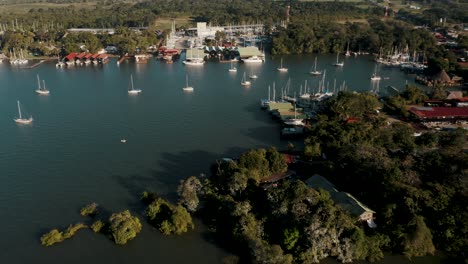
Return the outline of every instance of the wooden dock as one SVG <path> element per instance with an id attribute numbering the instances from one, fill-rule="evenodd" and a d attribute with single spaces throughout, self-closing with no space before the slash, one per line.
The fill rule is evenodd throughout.
<path id="1" fill-rule="evenodd" d="M 118 65 L 121 64 L 121 63 L 129 58 L 128 56 L 124 56 L 120 58 L 117 62 Z"/>
<path id="2" fill-rule="evenodd" d="M 47 61 L 51 60 L 54 58 L 50 58 L 48 59 L 40 60 L 40 61 L 32 65 L 24 66 L 20 67 L 20 69 L 32 69 Z"/>

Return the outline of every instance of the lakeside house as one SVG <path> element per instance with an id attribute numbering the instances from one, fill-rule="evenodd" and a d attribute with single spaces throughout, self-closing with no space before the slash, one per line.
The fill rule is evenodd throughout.
<path id="1" fill-rule="evenodd" d="M 362 221 L 367 223 L 369 227 L 374 228 L 377 226 L 373 221 L 375 212 L 362 203 L 352 195 L 346 192 L 341 192 L 336 189 L 335 186 L 324 177 L 316 174 L 304 182 L 311 188 L 316 189 L 322 189 L 330 193 L 331 199 L 339 206 L 350 214 L 356 217 L 358 221 Z"/>

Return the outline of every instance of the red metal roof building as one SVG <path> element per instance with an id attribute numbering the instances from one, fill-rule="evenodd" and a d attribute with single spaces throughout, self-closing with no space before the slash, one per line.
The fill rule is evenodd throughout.
<path id="1" fill-rule="evenodd" d="M 64 58 L 64 60 L 69 61 L 70 61 L 74 60 L 77 55 L 79 55 L 75 52 L 73 52 L 69 54 Z"/>
<path id="2" fill-rule="evenodd" d="M 431 120 L 439 120 L 449 121 L 464 120 L 468 120 L 468 107 L 413 107 L 408 110 L 415 115 L 418 119 L 430 121 Z"/>
<path id="3" fill-rule="evenodd" d="M 80 60 L 84 58 L 86 55 L 86 54 L 87 53 L 83 52 L 76 56 L 76 59 L 80 59 Z"/>

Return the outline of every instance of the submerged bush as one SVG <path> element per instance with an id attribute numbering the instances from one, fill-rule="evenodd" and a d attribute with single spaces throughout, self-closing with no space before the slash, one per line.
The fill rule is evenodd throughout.
<path id="1" fill-rule="evenodd" d="M 90 217 L 97 215 L 99 213 L 98 208 L 98 204 L 96 203 L 92 203 L 87 205 L 82 208 L 81 207 L 80 214 L 82 216 L 92 216 Z"/>
<path id="2" fill-rule="evenodd" d="M 109 220 L 110 224 L 110 232 L 113 239 L 115 243 L 121 245 L 126 244 L 130 240 L 136 237 L 141 230 L 142 226 L 138 218 L 130 214 L 129 210 L 121 212 L 112 214 Z"/>
<path id="3" fill-rule="evenodd" d="M 88 226 L 82 223 L 79 223 L 70 225 L 63 233 L 64 240 L 70 238 L 75 235 L 76 232 L 81 229 L 85 228 L 89 227 Z"/>
<path id="4" fill-rule="evenodd" d="M 41 236 L 41 244 L 44 246 L 50 246 L 56 243 L 62 242 L 64 240 L 63 235 L 63 233 L 56 229 L 54 229 L 49 232 Z"/>
<path id="5" fill-rule="evenodd" d="M 50 246 L 56 243 L 62 242 L 63 241 L 74 236 L 77 231 L 84 228 L 87 228 L 88 226 L 82 223 L 76 223 L 78 224 L 73 224 L 69 226 L 66 230 L 62 232 L 57 229 L 54 229 L 47 233 L 41 236 L 41 244 L 44 246 Z"/>
<path id="6" fill-rule="evenodd" d="M 96 233 L 100 232 L 103 228 L 104 228 L 105 224 L 103 221 L 99 220 L 98 220 L 91 225 L 91 229 Z"/>

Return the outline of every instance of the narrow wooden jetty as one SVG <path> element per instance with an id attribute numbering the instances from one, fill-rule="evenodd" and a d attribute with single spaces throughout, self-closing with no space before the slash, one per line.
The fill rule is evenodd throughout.
<path id="1" fill-rule="evenodd" d="M 45 60 L 40 60 L 40 61 L 32 65 L 24 66 L 20 67 L 20 69 L 32 69 L 49 60 L 52 60 L 50 59 L 43 59 Z"/>
<path id="2" fill-rule="evenodd" d="M 118 65 L 121 64 L 121 63 L 129 58 L 128 56 L 124 56 L 120 58 L 117 62 Z"/>

